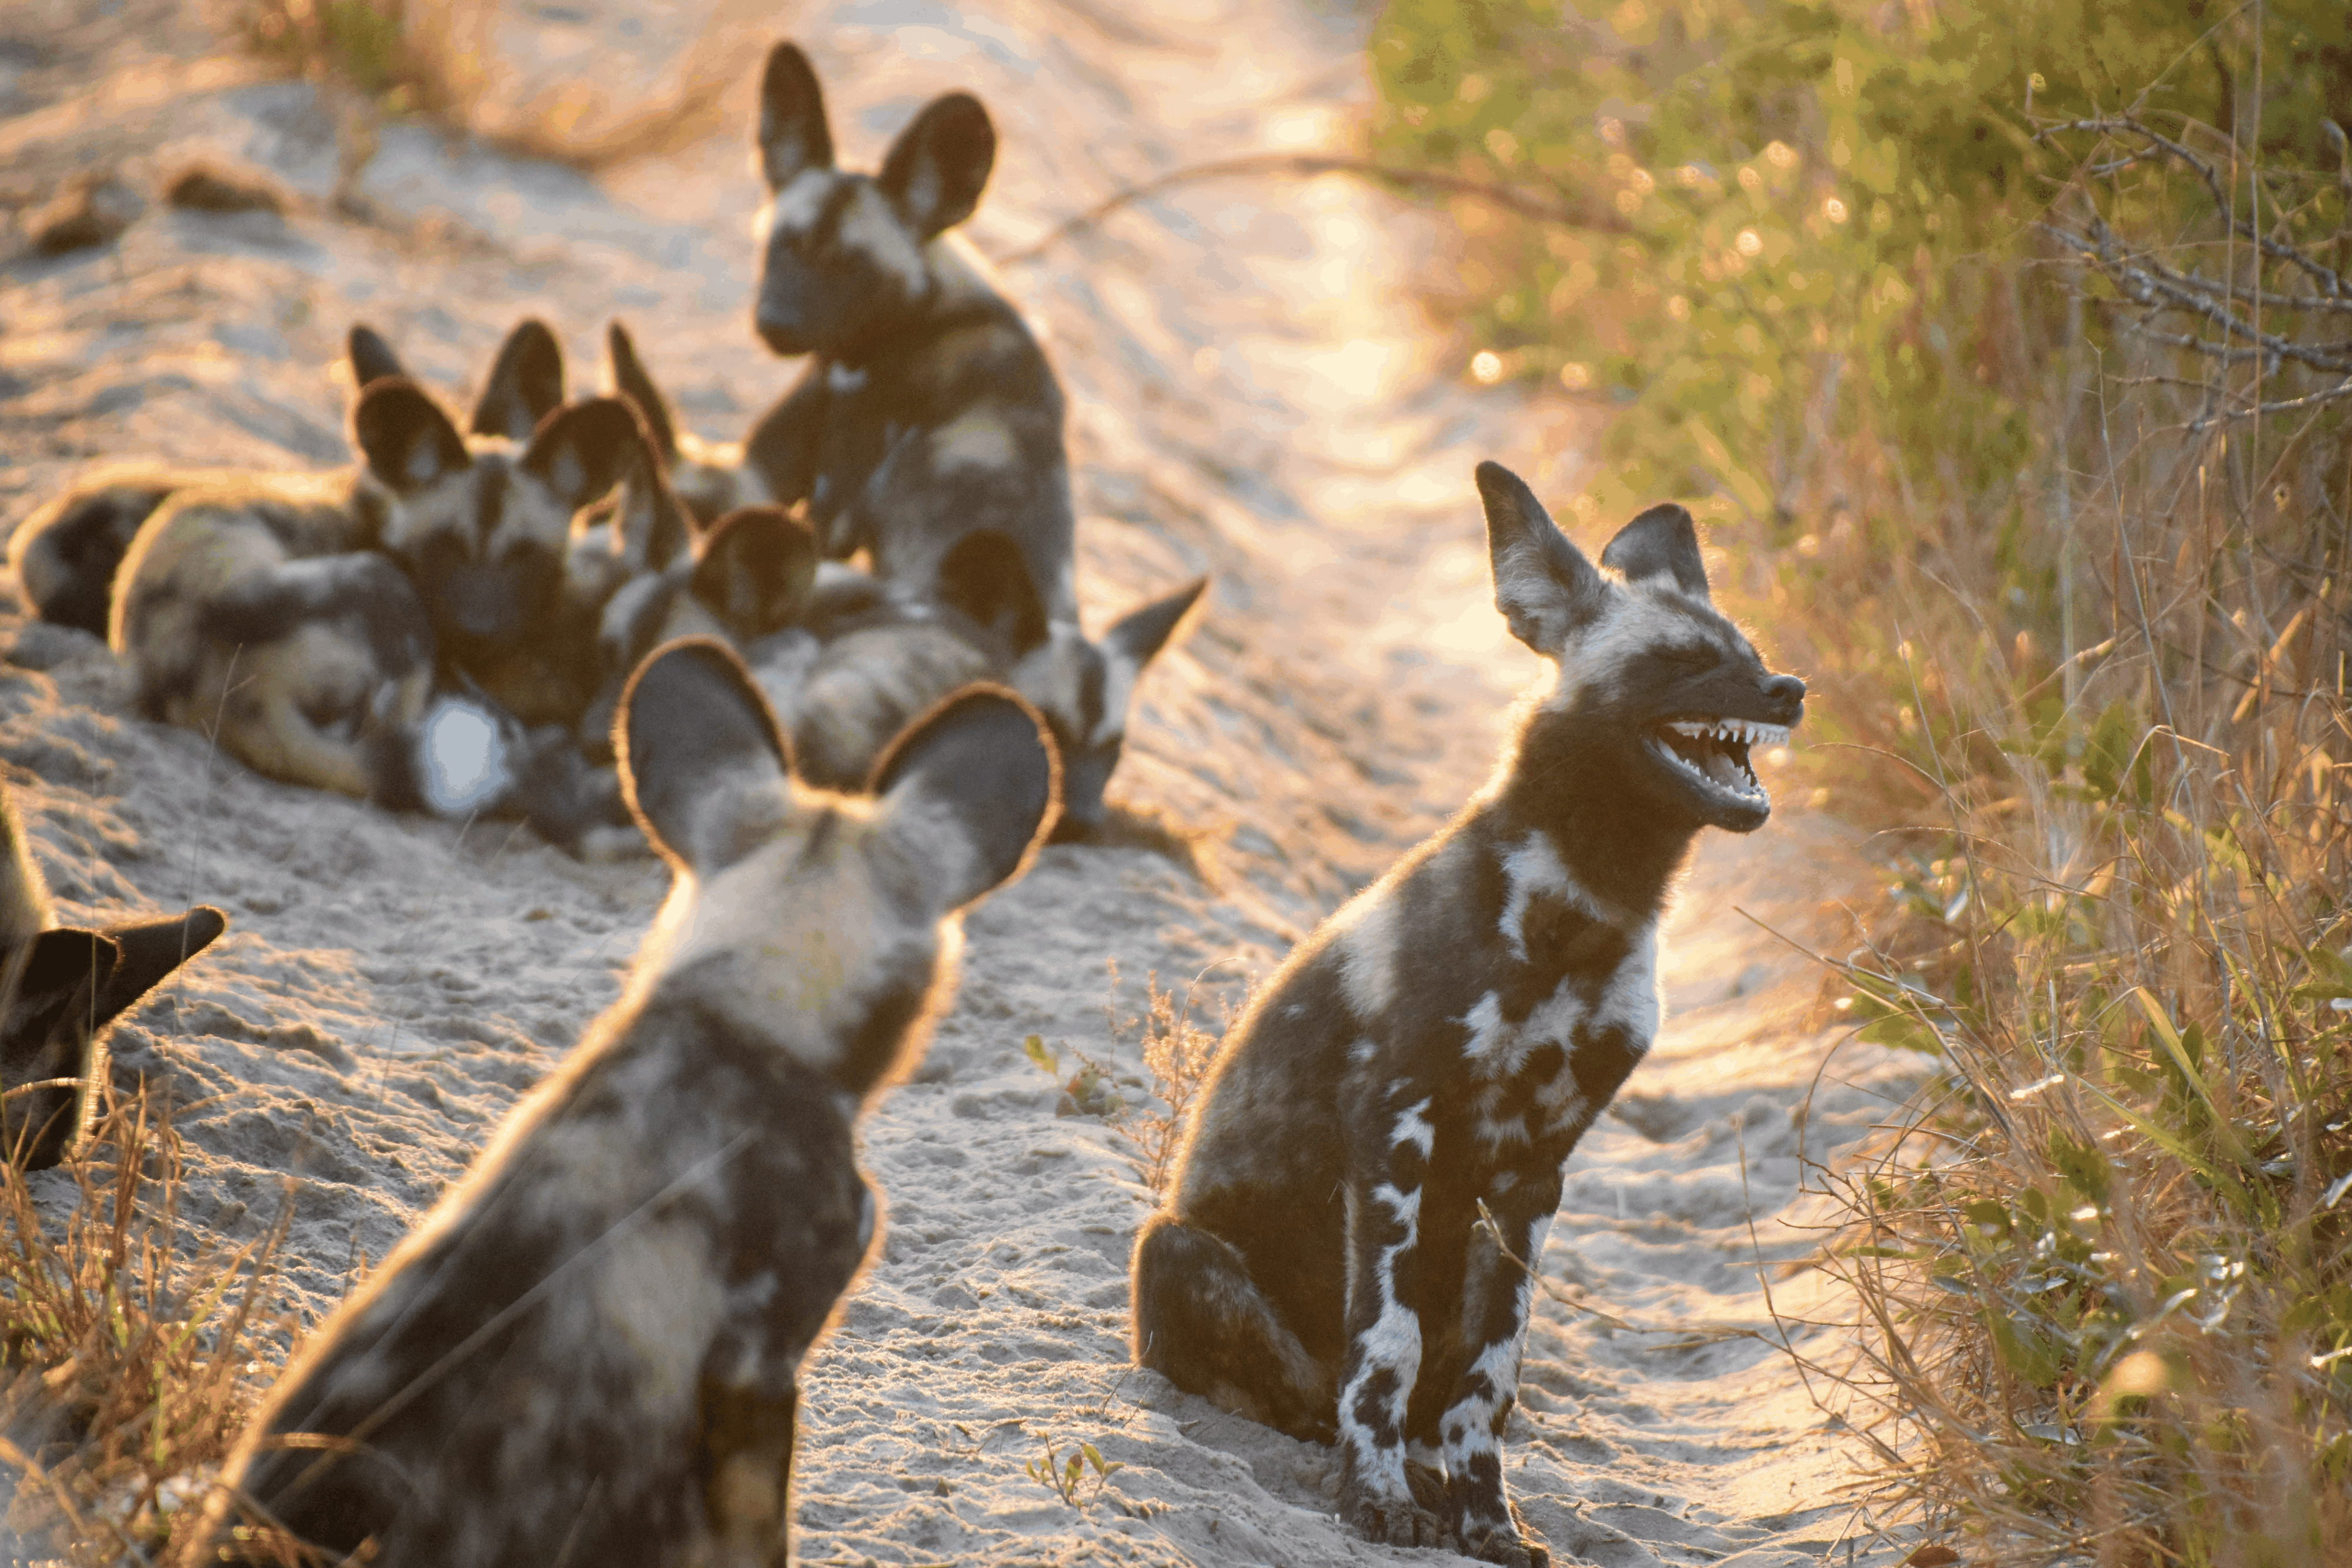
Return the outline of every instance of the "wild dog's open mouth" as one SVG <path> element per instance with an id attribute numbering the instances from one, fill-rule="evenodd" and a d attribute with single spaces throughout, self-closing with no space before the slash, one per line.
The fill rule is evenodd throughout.
<path id="1" fill-rule="evenodd" d="M 1751 747 L 1786 744 L 1790 731 L 1784 727 L 1726 717 L 1672 719 L 1657 727 L 1658 752 L 1716 793 L 1729 797 L 1731 803 L 1751 808 L 1769 806 L 1769 797 L 1751 766 Z"/>

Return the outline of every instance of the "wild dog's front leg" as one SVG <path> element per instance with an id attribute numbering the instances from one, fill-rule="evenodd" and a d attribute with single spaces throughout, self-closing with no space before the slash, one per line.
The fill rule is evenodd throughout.
<path id="1" fill-rule="evenodd" d="M 1474 1232 L 1467 1253 L 1461 1329 L 1465 1364 L 1439 1425 L 1444 1462 L 1451 1484 L 1454 1525 L 1465 1554 L 1513 1568 L 1544 1568 L 1549 1560 L 1544 1547 L 1523 1537 L 1507 1497 L 1501 1471 L 1501 1438 L 1515 1401 L 1534 1282 L 1532 1275 L 1561 1193 L 1559 1171 L 1508 1171 L 1489 1183 L 1486 1199 L 1502 1242 L 1482 1227 Z M 1527 1267 L 1503 1255 L 1506 1249 Z"/>
<path id="2" fill-rule="evenodd" d="M 712 1543 L 710 1562 L 724 1568 L 787 1568 L 789 1562 L 789 1476 L 795 1434 L 797 1384 L 786 1380 L 781 1386 L 733 1385 L 706 1375 L 700 1395 L 700 1428 L 697 1469 Z"/>
<path id="3" fill-rule="evenodd" d="M 1349 1142 L 1345 1189 L 1348 1230 L 1347 1352 L 1338 1404 L 1339 1437 L 1342 1454 L 1341 1510 L 1348 1521 L 1369 1540 L 1395 1545 L 1444 1545 L 1451 1535 L 1444 1521 L 1415 1501 L 1406 1473 L 1404 1431 L 1408 1403 L 1423 1351 L 1422 1323 L 1406 1301 L 1406 1284 L 1417 1264 L 1420 1210 L 1433 1134 L 1427 1096 L 1402 1104 L 1391 1094 L 1343 1108 Z"/>

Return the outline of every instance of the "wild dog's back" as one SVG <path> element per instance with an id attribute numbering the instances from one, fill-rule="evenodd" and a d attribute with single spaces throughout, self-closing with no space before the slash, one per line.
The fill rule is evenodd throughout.
<path id="1" fill-rule="evenodd" d="M 648 660 L 623 704 L 624 765 L 633 809 L 678 876 L 623 998 L 505 1127 L 471 1173 L 289 1366 L 224 1473 L 296 1534 L 341 1557 L 372 1542 L 378 1564 L 540 1564 L 565 1558 L 650 1563 L 784 1562 L 798 1364 L 866 1254 L 875 1204 L 852 1159 L 851 1120 L 863 1099 L 912 1058 L 953 981 L 957 910 L 1020 871 L 1053 813 L 1054 762 L 1034 714 L 1006 694 L 978 690 L 941 705 L 893 749 L 871 801 L 810 793 L 793 784 L 773 721 L 738 662 L 717 643 L 682 642 Z M 309 1432 L 325 1446 L 273 1448 L 277 1436 Z"/>

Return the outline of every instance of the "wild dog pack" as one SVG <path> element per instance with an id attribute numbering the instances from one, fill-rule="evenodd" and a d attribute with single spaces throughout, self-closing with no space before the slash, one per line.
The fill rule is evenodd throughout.
<path id="1" fill-rule="evenodd" d="M 1164 1208 L 1149 1221 L 1133 1254 L 1133 1355 L 1186 1389 L 1298 1437 L 1339 1444 L 1343 1515 L 1370 1541 L 1459 1549 L 1481 1560 L 1528 1568 L 1547 1554 L 1523 1534 L 1503 1490 L 1500 1441 L 1516 1394 L 1531 1281 L 1504 1253 L 1538 1260 L 1570 1150 L 1644 1053 L 1658 1026 L 1655 932 L 1672 882 L 1703 828 L 1753 831 L 1770 810 L 1749 751 L 1782 740 L 1801 712 L 1802 682 L 1769 672 L 1744 634 L 1713 608 L 1693 522 L 1679 507 L 1658 506 L 1626 524 L 1592 564 L 1565 538 L 1520 479 L 1491 462 L 1479 466 L 1497 605 L 1516 635 L 1558 668 L 1528 698 L 1492 780 L 1453 820 L 1301 943 L 1238 1020 L 1216 1057 Z M 1497 1230 L 1476 1228 L 1483 1201 Z"/>
<path id="2" fill-rule="evenodd" d="M 873 1246 L 877 1198 L 856 1167 L 850 1129 L 860 1105 L 910 1064 L 954 983 L 959 910 L 1022 871 L 1054 812 L 1055 761 L 1033 709 L 1001 690 L 962 693 L 913 726 L 886 760 L 871 800 L 813 793 L 796 783 L 773 720 L 732 653 L 709 641 L 682 641 L 657 653 L 635 676 L 618 720 L 631 806 L 677 877 L 622 998 L 505 1124 L 473 1169 L 289 1364 L 226 1466 L 212 1524 L 229 1556 L 265 1562 L 281 1544 L 253 1533 L 263 1522 L 333 1561 L 452 1568 L 521 1563 L 784 1563 L 800 1364 Z M 248 1526 L 231 1525 L 232 1498 L 252 1511 Z"/>

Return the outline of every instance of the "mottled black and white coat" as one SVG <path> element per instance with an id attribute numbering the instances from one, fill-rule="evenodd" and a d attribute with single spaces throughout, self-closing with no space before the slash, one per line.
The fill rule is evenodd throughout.
<path id="1" fill-rule="evenodd" d="M 1680 507 L 1653 507 L 1622 529 L 1592 566 L 1514 475 L 1488 463 L 1480 466 L 1498 607 L 1519 639 L 1558 664 L 1556 678 L 1532 695 L 1493 779 L 1454 820 L 1300 944 L 1236 1024 L 1214 1063 L 1165 1208 L 1147 1224 L 1133 1259 L 1134 1356 L 1187 1389 L 1298 1437 L 1340 1445 L 1343 1514 L 1369 1539 L 1395 1544 L 1451 1545 L 1482 1560 L 1529 1568 L 1548 1554 L 1521 1532 L 1503 1488 L 1499 1441 L 1515 1398 L 1532 1281 L 1502 1253 L 1538 1260 L 1572 1147 L 1644 1053 L 1659 1026 L 1655 931 L 1671 883 L 1702 827 L 1753 831 L 1769 813 L 1748 752 L 1780 741 L 1801 715 L 1802 682 L 1767 671 L 1746 637 L 1712 607 L 1693 522 Z M 1479 1201 L 1493 1213 L 1500 1238 L 1477 1228 Z"/>
<path id="2" fill-rule="evenodd" d="M 910 1063 L 953 985 L 959 910 L 1022 870 L 1054 811 L 1055 764 L 1034 710 L 998 689 L 961 693 L 910 729 L 884 767 L 872 800 L 811 793 L 795 783 L 772 719 L 734 655 L 716 642 L 686 639 L 658 651 L 635 675 L 619 720 L 631 805 L 677 876 L 623 998 L 506 1124 L 473 1169 L 289 1364 L 226 1465 L 211 1526 L 230 1557 L 266 1562 L 276 1543 L 228 1524 L 233 1506 L 257 1511 L 332 1562 L 364 1561 L 382 1568 L 550 1568 L 560 1563 L 767 1565 L 786 1563 L 798 1366 L 866 1257 L 877 1224 L 875 1197 L 853 1163 L 852 1120 L 865 1100 Z"/>

